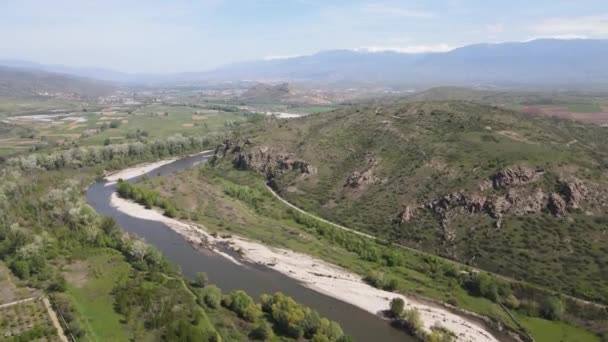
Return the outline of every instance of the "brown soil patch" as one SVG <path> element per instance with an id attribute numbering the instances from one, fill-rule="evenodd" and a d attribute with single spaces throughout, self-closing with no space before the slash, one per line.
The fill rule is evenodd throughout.
<path id="1" fill-rule="evenodd" d="M 183 127 L 191 128 L 189 127 L 194 127 L 194 124 L 187 123 L 185 124 L 180 125 Z"/>
<path id="2" fill-rule="evenodd" d="M 548 105 L 546 106 L 529 106 L 522 109 L 521 111 L 525 113 L 558 117 L 564 119 L 580 121 L 581 122 L 602 125 L 608 125 L 608 105 L 601 106 L 602 112 L 594 113 L 579 113 L 571 112 L 567 106 Z"/>
<path id="3" fill-rule="evenodd" d="M 192 115 L 191 119 L 196 121 L 201 120 L 205 120 L 209 118 L 207 116 L 199 115 Z"/>
<path id="4" fill-rule="evenodd" d="M 68 283 L 77 287 L 80 288 L 87 284 L 90 266 L 86 261 L 76 261 L 66 267 L 66 272 L 63 273 Z"/>

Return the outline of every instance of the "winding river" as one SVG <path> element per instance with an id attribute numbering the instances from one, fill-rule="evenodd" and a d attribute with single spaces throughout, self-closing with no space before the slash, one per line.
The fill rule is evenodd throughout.
<path id="1" fill-rule="evenodd" d="M 211 251 L 207 252 L 195 249 L 180 235 L 172 230 L 163 223 L 136 218 L 123 213 L 110 205 L 111 196 L 115 189 L 114 185 L 109 185 L 104 181 L 98 181 L 87 189 L 87 202 L 101 215 L 112 217 L 124 231 L 137 235 L 160 250 L 169 260 L 180 267 L 185 275 L 191 277 L 198 272 L 206 272 L 211 280 L 225 292 L 238 289 L 242 289 L 255 298 L 264 293 L 270 294 L 279 291 L 291 296 L 299 302 L 317 310 L 321 315 L 339 322 L 347 334 L 357 341 L 415 341 L 410 336 L 391 327 L 389 322 L 356 307 L 312 290 L 298 282 L 280 273 L 259 265 L 238 265 Z M 200 154 L 181 159 L 150 171 L 145 175 L 149 177 L 169 174 L 195 166 L 206 161 L 210 155 Z M 135 181 L 138 177 L 129 180 Z"/>

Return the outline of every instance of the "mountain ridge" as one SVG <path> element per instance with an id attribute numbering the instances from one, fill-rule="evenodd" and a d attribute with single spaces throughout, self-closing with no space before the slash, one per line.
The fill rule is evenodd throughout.
<path id="1" fill-rule="evenodd" d="M 391 51 L 375 52 L 348 50 L 328 50 L 309 55 L 280 59 L 262 60 L 228 64 L 212 70 L 183 72 L 170 74 L 132 74 L 101 68 L 72 68 L 63 66 L 39 64 L 21 61 L 0 61 L 0 65 L 18 65 L 39 70 L 61 72 L 118 83 L 139 84 L 198 84 L 239 81 L 326 83 L 335 84 L 348 83 L 414 86 L 421 88 L 442 85 L 467 86 L 490 85 L 506 87 L 521 86 L 538 86 L 571 87 L 581 85 L 608 85 L 608 40 L 594 39 L 561 40 L 557 39 L 540 39 L 524 42 L 486 43 L 469 45 L 446 52 L 409 54 Z"/>

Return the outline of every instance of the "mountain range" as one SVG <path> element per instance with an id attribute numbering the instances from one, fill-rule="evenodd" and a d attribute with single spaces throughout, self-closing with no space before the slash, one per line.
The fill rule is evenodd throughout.
<path id="1" fill-rule="evenodd" d="M 210 71 L 188 72 L 169 74 L 133 74 L 100 68 L 79 68 L 57 65 L 48 65 L 16 60 L 0 60 L 0 64 L 8 67 L 74 75 L 122 84 L 191 85 L 231 81 L 300 82 L 307 83 L 400 85 L 420 87 L 442 85 L 475 86 L 542 86 L 565 87 L 597 85 L 608 85 L 608 40 L 576 39 L 572 40 L 542 39 L 525 42 L 468 45 L 448 52 L 411 54 L 392 52 L 372 52 L 348 50 L 331 50 L 305 56 L 281 59 L 255 61 L 231 64 Z"/>

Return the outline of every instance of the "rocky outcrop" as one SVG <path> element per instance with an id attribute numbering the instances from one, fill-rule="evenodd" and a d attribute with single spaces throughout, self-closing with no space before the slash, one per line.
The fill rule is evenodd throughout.
<path id="1" fill-rule="evenodd" d="M 267 146 L 252 146 L 251 142 L 247 140 L 243 142 L 227 141 L 217 147 L 215 153 L 214 160 L 230 155 L 234 156 L 232 162 L 236 168 L 244 170 L 252 170 L 262 174 L 269 179 L 273 179 L 282 173 L 292 171 L 298 172 L 304 174 L 316 174 L 317 169 L 305 161 L 296 158 L 291 154 L 280 151 Z"/>
<path id="2" fill-rule="evenodd" d="M 480 187 L 482 191 L 490 188 L 499 189 L 503 189 L 528 184 L 536 181 L 544 175 L 544 169 L 540 168 L 533 168 L 521 165 L 510 167 L 498 171 L 495 175 L 490 176 L 488 180 L 481 183 Z"/>
<path id="3" fill-rule="evenodd" d="M 579 208 L 582 200 L 584 200 L 589 193 L 589 189 L 577 178 L 573 178 L 566 180 L 562 181 L 561 195 L 562 195 L 569 206 L 575 209 Z"/>
<path id="4" fill-rule="evenodd" d="M 569 219 L 568 214 L 569 210 L 579 209 L 583 202 L 593 200 L 596 205 L 605 206 L 601 196 L 593 193 L 583 182 L 575 178 L 560 180 L 560 192 L 546 192 L 537 186 L 533 187 L 527 186 L 541 179 L 544 174 L 544 170 L 540 168 L 528 168 L 521 165 L 501 170 L 484 181 L 480 183 L 481 192 L 468 193 L 464 191 L 457 191 L 433 200 L 419 206 L 404 206 L 397 216 L 398 223 L 404 223 L 412 221 L 418 209 L 427 209 L 436 214 L 444 231 L 449 232 L 449 219 L 450 215 L 460 212 L 473 214 L 478 213 L 485 214 L 496 220 L 496 226 L 500 228 L 505 214 L 513 214 L 518 216 L 537 213 L 546 210 L 556 217 Z"/>
<path id="5" fill-rule="evenodd" d="M 414 210 L 412 207 L 408 206 L 403 206 L 401 211 L 397 216 L 398 222 L 403 223 L 411 221 L 414 217 Z"/>
<path id="6" fill-rule="evenodd" d="M 567 212 L 566 207 L 567 209 L 567 205 L 565 201 L 559 194 L 555 193 L 550 193 L 548 197 L 548 202 L 547 207 L 552 214 L 558 217 L 562 217 L 566 216 Z"/>
<path id="7" fill-rule="evenodd" d="M 344 186 L 356 189 L 371 184 L 375 184 L 379 179 L 373 174 L 372 170 L 367 170 L 363 172 L 358 172 L 356 171 L 351 174 L 347 179 Z"/>

